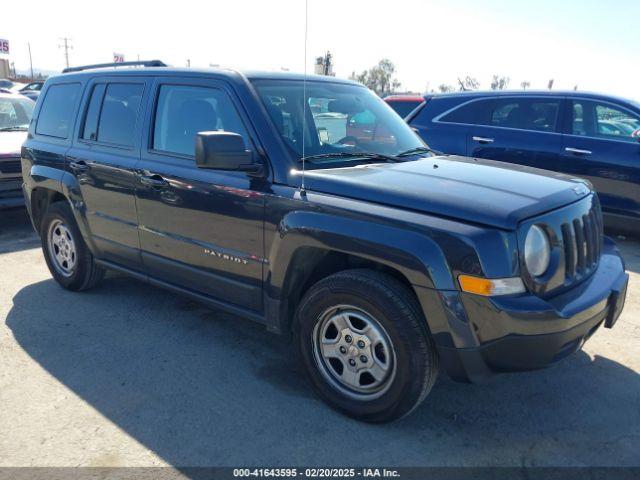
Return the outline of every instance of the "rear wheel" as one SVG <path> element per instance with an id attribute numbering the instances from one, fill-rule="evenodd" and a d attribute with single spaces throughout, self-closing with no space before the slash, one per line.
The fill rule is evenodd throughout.
<path id="1" fill-rule="evenodd" d="M 437 374 L 437 355 L 419 306 L 412 292 L 394 278 L 371 270 L 352 270 L 337 273 L 319 282 L 310 289 L 302 300 L 296 314 L 296 341 L 303 362 L 319 395 L 333 407 L 353 417 L 366 421 L 381 422 L 394 420 L 410 413 L 426 396 L 434 384 Z"/>
<path id="2" fill-rule="evenodd" d="M 40 231 L 43 251 L 47 265 L 54 279 L 63 287 L 70 290 L 79 291 L 88 289 L 96 285 L 104 275 L 104 270 L 96 265 L 93 256 L 85 244 L 68 204 L 63 202 L 52 203 L 43 217 Z"/>

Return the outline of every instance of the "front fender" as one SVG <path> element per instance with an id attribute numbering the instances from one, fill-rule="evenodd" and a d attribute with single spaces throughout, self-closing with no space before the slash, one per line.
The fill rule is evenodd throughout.
<path id="1" fill-rule="evenodd" d="M 417 232 L 389 224 L 377 223 L 313 211 L 294 211 L 289 213 L 280 221 L 276 237 L 267 256 L 269 267 L 268 285 L 273 289 L 274 297 L 278 297 L 295 254 L 300 248 L 313 247 L 353 255 L 384 264 L 400 272 L 411 284 L 424 287 L 449 290 L 454 289 L 453 278 L 443 253 L 438 244 L 428 237 Z"/>

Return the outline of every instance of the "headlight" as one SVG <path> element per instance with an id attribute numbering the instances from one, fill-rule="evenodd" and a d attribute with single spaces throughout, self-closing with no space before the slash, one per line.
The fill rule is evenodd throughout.
<path id="1" fill-rule="evenodd" d="M 525 240 L 524 253 L 525 264 L 529 273 L 535 277 L 543 275 L 547 270 L 549 266 L 551 249 L 549 240 L 547 234 L 539 227 L 534 225 L 530 228 Z"/>

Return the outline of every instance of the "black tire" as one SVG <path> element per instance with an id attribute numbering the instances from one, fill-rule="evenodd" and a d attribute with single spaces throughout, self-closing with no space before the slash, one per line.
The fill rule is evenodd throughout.
<path id="1" fill-rule="evenodd" d="M 356 419 L 371 422 L 388 422 L 409 414 L 423 401 L 435 383 L 438 370 L 438 356 L 420 307 L 413 293 L 396 279 L 388 275 L 365 269 L 355 269 L 337 273 L 320 281 L 310 288 L 301 301 L 296 312 L 294 328 L 295 340 L 302 361 L 319 396 L 334 408 Z M 394 351 L 395 371 L 393 377 L 389 375 L 386 387 L 374 398 L 355 398 L 348 388 L 331 379 L 326 372 L 331 369 L 323 365 L 322 354 L 316 353 L 323 347 L 314 347 L 319 330 L 316 327 L 328 311 L 341 312 L 336 306 L 352 306 L 374 318 L 385 331 Z M 344 332 L 335 337 L 346 339 Z M 357 369 L 364 365 L 359 363 Z"/>
<path id="2" fill-rule="evenodd" d="M 53 277 L 63 288 L 74 291 L 80 291 L 92 288 L 103 278 L 105 270 L 95 264 L 94 257 L 88 249 L 78 228 L 70 207 L 66 202 L 55 202 L 49 206 L 42 219 L 40 233 L 43 252 L 48 267 Z M 64 275 L 56 265 L 57 261 L 53 258 L 50 246 L 49 229 L 55 224 L 61 223 L 66 227 L 72 238 L 75 249 L 75 265 L 68 274 Z"/>

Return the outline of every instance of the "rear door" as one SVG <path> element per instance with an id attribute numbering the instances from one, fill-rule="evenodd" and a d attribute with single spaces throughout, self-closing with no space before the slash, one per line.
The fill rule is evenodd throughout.
<path id="1" fill-rule="evenodd" d="M 604 212 L 610 215 L 631 218 L 640 222 L 640 144 L 637 137 L 632 136 L 633 132 L 640 128 L 640 113 L 618 103 L 582 98 L 572 98 L 568 103 L 568 112 L 561 159 L 566 171 L 591 181 L 599 195 Z"/>
<path id="2" fill-rule="evenodd" d="M 140 157 L 141 109 L 148 88 L 145 78 L 128 77 L 96 78 L 88 85 L 81 123 L 77 137 L 68 153 L 68 169 L 77 179 L 81 192 L 92 238 L 102 258 L 132 268 L 140 268 L 139 244 L 135 198 L 135 178 L 134 169 Z"/>
<path id="3" fill-rule="evenodd" d="M 558 163 L 562 141 L 561 128 L 563 98 L 556 96 L 522 96 L 506 97 L 500 96 L 485 106 L 489 109 L 482 115 L 482 124 L 473 126 L 467 132 L 467 154 L 472 157 L 485 158 L 550 170 L 558 170 Z"/>
<path id="4" fill-rule="evenodd" d="M 262 309 L 263 228 L 264 210 L 264 181 L 243 172 L 196 168 L 194 155 L 196 134 L 201 131 L 224 130 L 242 135 L 247 148 L 255 152 L 254 143 L 255 135 L 250 134 L 249 123 L 233 92 L 225 83 L 207 79 L 158 78 L 154 85 L 153 96 L 149 105 L 148 126 L 145 130 L 144 149 L 138 169 L 137 200 L 142 256 L 147 272 L 155 278 L 213 298 L 225 304 L 256 312 Z"/>

